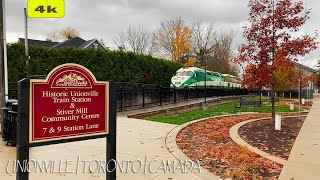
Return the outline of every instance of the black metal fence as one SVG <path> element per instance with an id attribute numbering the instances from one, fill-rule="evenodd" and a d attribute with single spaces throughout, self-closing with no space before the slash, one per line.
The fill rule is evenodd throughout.
<path id="1" fill-rule="evenodd" d="M 276 96 L 278 97 L 285 98 L 292 98 L 297 99 L 299 98 L 299 94 L 298 90 L 288 90 L 290 91 L 281 92 L 283 91 L 279 92 L 281 91 L 276 92 Z M 302 89 L 301 92 L 301 98 L 310 99 L 314 98 L 313 97 L 314 90 L 310 89 Z M 267 96 L 271 97 L 271 91 L 269 90 L 265 90 L 261 91 L 261 92 L 263 96 Z"/>
<path id="2" fill-rule="evenodd" d="M 206 89 L 202 88 L 188 88 L 180 89 L 164 87 L 159 86 L 155 84 L 150 84 L 128 83 L 117 83 L 117 101 L 118 111 L 124 111 L 136 109 L 139 109 L 156 106 L 160 106 L 166 104 L 181 102 L 186 101 L 192 99 L 196 99 L 205 97 L 223 96 L 236 95 L 240 95 L 247 94 L 247 91 L 242 89 L 237 88 L 225 89 L 224 87 L 214 86 L 208 86 Z"/>
<path id="3" fill-rule="evenodd" d="M 16 138 L 17 120 L 17 112 L 18 104 L 17 100 L 16 100 L 11 99 L 6 102 L 6 107 L 4 107 L 2 108 L 3 114 L 2 121 L 3 119 L 1 126 L 2 124 L 2 137 L 4 141 L 7 141 L 6 145 L 10 145 L 15 146 L 16 144 Z"/>
<path id="4" fill-rule="evenodd" d="M 155 84 L 128 83 L 127 83 L 118 82 L 116 83 L 117 93 L 117 102 L 118 112 L 123 111 L 146 108 L 156 106 L 160 106 L 166 104 L 181 102 L 193 99 L 208 97 L 220 96 L 239 95 L 247 94 L 247 91 L 242 89 L 237 88 L 225 89 L 224 87 L 214 86 L 209 86 L 205 89 L 201 88 L 193 88 L 175 89 L 166 87 L 162 87 Z M 17 99 L 17 83 L 9 83 L 9 99 Z"/>

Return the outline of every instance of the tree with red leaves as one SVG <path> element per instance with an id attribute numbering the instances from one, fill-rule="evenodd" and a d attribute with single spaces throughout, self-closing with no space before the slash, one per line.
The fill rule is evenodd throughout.
<path id="1" fill-rule="evenodd" d="M 239 53 L 234 62 L 241 64 L 247 64 L 243 81 L 244 85 L 251 90 L 255 90 L 264 87 L 270 88 L 272 91 L 272 116 L 275 120 L 275 112 L 274 101 L 277 82 L 275 74 L 278 67 L 282 66 L 282 68 L 292 60 L 297 61 L 298 56 L 303 56 L 307 54 L 311 51 L 317 48 L 318 41 L 316 43 L 317 32 L 314 37 L 307 35 L 297 37 L 295 33 L 299 31 L 300 27 L 309 19 L 310 10 L 304 8 L 303 2 L 293 2 L 293 0 L 250 0 L 248 4 L 250 11 L 248 20 L 251 24 L 245 27 L 243 35 L 247 39 L 247 44 L 242 44 L 239 48 Z"/>

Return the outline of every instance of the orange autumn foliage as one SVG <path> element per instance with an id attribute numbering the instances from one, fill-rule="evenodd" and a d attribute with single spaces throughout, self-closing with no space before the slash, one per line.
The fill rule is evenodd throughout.
<path id="1" fill-rule="evenodd" d="M 296 73 L 297 72 L 295 67 L 293 63 L 289 61 L 284 61 L 283 63 L 279 65 L 275 71 L 275 76 L 276 80 L 275 85 L 275 89 L 279 91 L 287 91 L 291 89 L 294 85 L 294 78 L 292 78 Z"/>
<path id="2" fill-rule="evenodd" d="M 193 58 L 192 58 L 188 59 L 188 60 L 185 64 L 184 62 L 184 67 L 194 67 L 195 65 L 195 61 L 197 61 Z"/>
<path id="3" fill-rule="evenodd" d="M 61 30 L 59 33 L 61 37 L 65 40 L 70 39 L 77 37 L 81 36 L 80 35 L 79 31 L 76 29 L 69 26 L 69 27 L 66 28 Z"/>
<path id="4" fill-rule="evenodd" d="M 251 23 L 244 28 L 243 36 L 247 39 L 247 42 L 241 45 L 238 49 L 239 53 L 235 60 L 238 64 L 249 64 L 245 70 L 244 81 L 244 85 L 253 90 L 263 87 L 270 88 L 275 91 L 278 84 L 278 88 L 288 88 L 286 87 L 281 87 L 280 82 L 282 81 L 286 82 L 289 76 L 286 72 L 284 76 L 278 71 L 279 82 L 277 84 L 277 79 L 273 78 L 277 69 L 286 69 L 290 64 L 290 60 L 297 61 L 297 57 L 306 55 L 317 48 L 318 43 L 317 36 L 305 35 L 298 37 L 292 34 L 293 31 L 298 32 L 303 24 L 309 19 L 310 9 L 306 9 L 302 1 L 293 2 L 292 0 L 273 1 L 271 0 L 250 0 L 248 6 L 250 9 L 248 20 Z"/>

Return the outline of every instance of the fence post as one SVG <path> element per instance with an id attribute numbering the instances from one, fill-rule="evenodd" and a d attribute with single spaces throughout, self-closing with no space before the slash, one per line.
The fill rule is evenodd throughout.
<path id="1" fill-rule="evenodd" d="M 233 97 L 235 95 L 234 92 L 233 84 L 232 83 L 231 94 Z"/>
<path id="2" fill-rule="evenodd" d="M 176 89 L 175 85 L 173 89 L 174 93 L 174 103 L 176 103 Z"/>
<path id="3" fill-rule="evenodd" d="M 123 111 L 123 90 L 121 85 L 120 90 L 120 111 Z"/>
<path id="4" fill-rule="evenodd" d="M 47 77 L 49 73 L 49 69 L 46 69 L 45 72 L 46 77 Z"/>
<path id="5" fill-rule="evenodd" d="M 196 83 L 195 91 L 196 95 L 196 100 L 198 97 L 198 90 L 197 85 Z"/>
<path id="6" fill-rule="evenodd" d="M 162 105 L 162 89 L 160 84 L 159 89 L 159 95 L 160 105 Z"/>
<path id="7" fill-rule="evenodd" d="M 185 87 L 185 100 L 188 100 L 188 89 L 189 88 Z"/>
<path id="8" fill-rule="evenodd" d="M 145 88 L 143 84 L 142 91 L 142 99 L 143 97 L 142 102 L 142 107 L 145 108 Z"/>

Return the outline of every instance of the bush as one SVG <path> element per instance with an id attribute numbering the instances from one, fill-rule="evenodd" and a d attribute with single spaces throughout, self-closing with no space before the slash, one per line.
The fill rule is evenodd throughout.
<path id="1" fill-rule="evenodd" d="M 29 70 L 31 75 L 42 75 L 46 73 L 46 69 L 50 70 L 59 65 L 66 63 L 76 63 L 84 66 L 91 70 L 98 80 L 105 80 L 103 81 L 112 80 L 118 82 L 143 83 L 150 84 L 157 84 L 163 86 L 170 86 L 170 79 L 177 69 L 181 68 L 182 64 L 155 58 L 145 55 L 138 55 L 131 52 L 113 51 L 108 51 L 100 49 L 91 49 L 63 48 L 29 47 L 30 61 L 30 68 Z M 17 43 L 8 45 L 8 60 L 9 82 L 16 82 L 23 78 L 26 70 L 25 67 L 25 54 L 24 45 Z"/>

